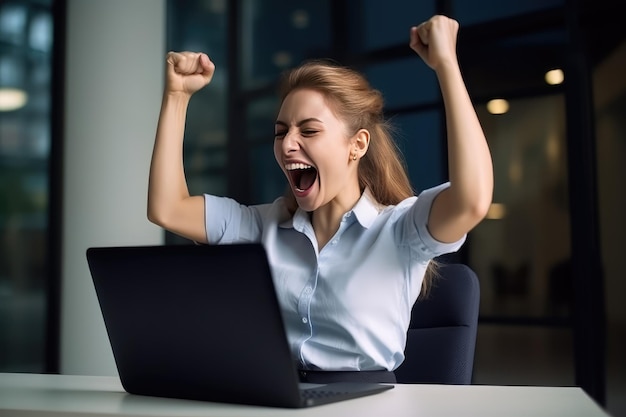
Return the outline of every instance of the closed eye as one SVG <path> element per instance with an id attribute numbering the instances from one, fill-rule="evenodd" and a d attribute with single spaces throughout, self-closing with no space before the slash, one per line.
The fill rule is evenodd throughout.
<path id="1" fill-rule="evenodd" d="M 317 130 L 310 130 L 309 129 L 301 131 L 302 136 L 307 137 L 313 136 L 320 132 Z M 279 131 L 274 134 L 275 139 L 282 139 L 286 136 L 287 132 L 288 131 Z"/>

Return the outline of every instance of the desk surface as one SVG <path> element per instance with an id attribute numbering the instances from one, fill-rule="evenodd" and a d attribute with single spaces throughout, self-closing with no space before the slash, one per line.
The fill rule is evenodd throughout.
<path id="1" fill-rule="evenodd" d="M 87 416 L 91 417 L 116 416 L 163 416 L 178 417 L 201 416 L 284 416 L 288 415 L 309 416 L 386 416 L 478 416 L 482 417 L 497 416 L 569 416 L 609 416 L 582 389 L 575 387 L 484 386 L 478 385 L 455 386 L 449 385 L 398 385 L 392 390 L 362 398 L 300 410 L 248 406 L 137 396 L 125 393 L 117 377 L 55 375 L 0 373 L 0 417 L 22 417 L 41 416 L 56 417 Z"/>

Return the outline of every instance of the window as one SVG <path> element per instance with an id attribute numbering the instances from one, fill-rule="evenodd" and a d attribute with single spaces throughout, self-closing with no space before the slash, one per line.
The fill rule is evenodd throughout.
<path id="1" fill-rule="evenodd" d="M 13 1 L 0 3 L 0 347 L 0 372 L 42 372 L 46 369 L 47 327 L 49 298 L 48 285 L 50 277 L 49 260 L 49 230 L 48 219 L 50 202 L 51 93 L 53 31 L 52 0 L 46 1 Z"/>

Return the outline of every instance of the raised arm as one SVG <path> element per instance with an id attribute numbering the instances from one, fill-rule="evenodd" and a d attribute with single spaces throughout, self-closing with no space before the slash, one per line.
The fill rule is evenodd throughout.
<path id="1" fill-rule="evenodd" d="M 455 20 L 442 16 L 435 16 L 429 20 L 416 27 L 411 28 L 410 39 L 410 46 L 436 73 L 441 89 L 445 110 L 447 135 L 449 175 L 450 187 L 439 194 L 433 202 L 428 222 L 428 228 L 434 238 L 443 242 L 451 242 L 456 241 L 478 224 L 485 216 L 492 201 L 493 187 L 493 170 L 490 152 L 481 126 L 463 80 L 459 66 L 456 51 L 457 36 L 459 25 Z"/>
<path id="2" fill-rule="evenodd" d="M 183 141 L 188 104 L 192 95 L 210 82 L 216 67 L 205 54 L 186 52 L 179 53 L 171 52 L 167 56 L 167 67 L 166 82 L 156 135 L 149 176 L 148 199 L 148 220 L 172 232 L 197 242 L 206 243 L 204 208 L 204 200 L 202 196 L 189 196 L 183 165 Z"/>

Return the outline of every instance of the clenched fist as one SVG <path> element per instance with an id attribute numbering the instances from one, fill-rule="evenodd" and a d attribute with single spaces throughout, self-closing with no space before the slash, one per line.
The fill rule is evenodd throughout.
<path id="1" fill-rule="evenodd" d="M 441 15 L 437 15 L 417 26 L 411 28 L 410 33 L 410 46 L 423 60 L 426 64 L 436 71 L 444 64 L 449 63 L 457 65 L 456 47 L 459 24 L 456 20 Z"/>
<path id="2" fill-rule="evenodd" d="M 166 93 L 182 93 L 191 95 L 209 84 L 213 76 L 215 69 L 215 65 L 206 54 L 193 52 L 169 52 L 167 56 L 167 66 L 166 89 Z"/>

